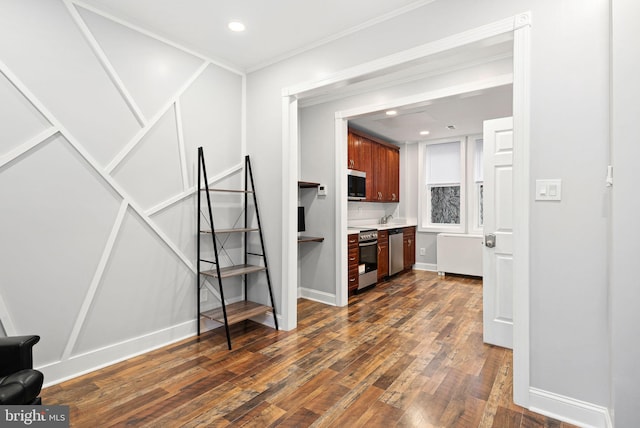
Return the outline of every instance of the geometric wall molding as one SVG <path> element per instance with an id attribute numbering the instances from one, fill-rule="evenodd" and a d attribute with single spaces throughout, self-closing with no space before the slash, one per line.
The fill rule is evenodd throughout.
<path id="1" fill-rule="evenodd" d="M 7 4 L 9 14 L 0 18 L 0 94 L 4 95 L 6 110 L 0 109 L 0 116 L 7 124 L 6 139 L 0 143 L 0 195 L 13 209 L 0 212 L 0 224 L 16 226 L 12 232 L 3 234 L 0 263 L 35 263 L 29 257 L 42 238 L 46 244 L 36 262 L 45 270 L 27 269 L 31 276 L 6 274 L 0 287 L 0 335 L 40 334 L 42 338 L 34 357 L 35 366 L 43 369 L 47 385 L 190 335 L 195 331 L 194 267 L 195 211 L 195 149 L 202 144 L 212 158 L 209 183 L 240 180 L 244 150 L 244 74 L 96 10 L 77 0 L 39 3 L 35 0 Z M 153 55 L 167 58 L 163 87 L 154 92 L 158 79 L 145 81 Z M 35 295 L 43 298 L 38 317 L 25 318 L 27 303 Z M 236 216 L 235 207 L 224 207 L 221 212 Z M 124 60 L 125 54 L 137 57 L 130 65 Z M 21 48 L 6 41 L 19 38 Z M 36 65 L 43 57 L 48 66 Z M 242 298 L 231 293 L 229 300 Z"/>
<path id="2" fill-rule="evenodd" d="M 78 11 L 88 29 L 96 40 L 99 47 L 117 75 L 120 83 L 124 86 L 144 115 L 148 117 L 155 115 L 162 107 L 168 98 L 180 90 L 180 86 L 206 61 L 195 57 L 163 42 L 138 32 L 93 12 L 79 7 Z"/>
<path id="3" fill-rule="evenodd" d="M 32 139 L 36 136 L 52 126 L 11 83 L 4 75 L 0 73 L 0 110 L 0 124 L 2 124 L 2 138 L 0 138 L 0 159 L 17 149 L 22 142 Z M 15 126 L 7 126 L 4 124 L 15 124 Z M 44 140 L 46 136 L 39 139 Z"/>

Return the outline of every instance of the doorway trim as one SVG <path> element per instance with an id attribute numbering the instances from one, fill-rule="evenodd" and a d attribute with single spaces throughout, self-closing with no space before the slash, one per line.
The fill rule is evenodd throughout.
<path id="1" fill-rule="evenodd" d="M 296 185 L 299 168 L 299 148 L 298 100 L 313 98 L 324 92 L 371 76 L 389 73 L 429 56 L 506 33 L 513 33 L 513 64 L 514 170 L 519 171 L 514 176 L 514 337 L 513 360 L 513 399 L 516 404 L 528 408 L 530 403 L 529 300 L 530 276 L 530 233 L 529 229 L 530 195 L 529 185 L 530 181 L 530 41 L 531 13 L 527 12 L 518 15 L 347 69 L 336 73 L 326 78 L 283 88 L 282 92 L 283 102 L 283 177 L 282 270 L 283 322 L 285 329 L 294 329 L 297 323 L 296 305 L 297 295 L 297 234 L 291 213 L 295 212 L 297 201 Z M 346 279 L 346 253 L 347 202 L 344 198 L 336 197 L 336 287 L 336 304 L 341 307 L 347 304 L 346 287 L 340 286 Z M 335 135 L 336 139 L 336 182 L 339 186 L 336 195 L 346 195 L 346 183 L 343 178 L 346 167 L 346 147 L 342 147 L 346 140 L 347 124 L 343 117 L 336 117 Z"/>

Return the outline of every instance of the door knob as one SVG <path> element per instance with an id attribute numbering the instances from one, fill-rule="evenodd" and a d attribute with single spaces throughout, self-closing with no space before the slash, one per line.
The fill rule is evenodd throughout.
<path id="1" fill-rule="evenodd" d="M 486 235 L 485 236 L 485 246 L 489 248 L 493 248 L 495 247 L 496 239 L 496 235 L 494 234 L 488 234 Z"/>

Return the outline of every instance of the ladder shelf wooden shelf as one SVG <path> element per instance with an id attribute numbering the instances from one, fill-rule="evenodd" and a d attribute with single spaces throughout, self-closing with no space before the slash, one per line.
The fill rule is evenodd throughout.
<path id="1" fill-rule="evenodd" d="M 232 349 L 229 326 L 251 318 L 269 313 L 273 315 L 274 325 L 278 330 L 278 323 L 266 254 L 252 171 L 249 156 L 245 156 L 244 173 L 245 171 L 244 189 L 217 189 L 209 188 L 203 151 L 202 146 L 198 150 L 198 208 L 197 231 L 199 235 L 210 235 L 213 243 L 213 260 L 202 259 L 200 240 L 199 236 L 197 243 L 197 332 L 200 336 L 200 318 L 206 318 L 224 324 L 227 339 L 228 349 Z M 243 194 L 244 225 L 240 227 L 235 227 L 223 229 L 216 229 L 214 223 L 211 194 L 216 192 L 226 192 Z M 228 256 L 224 248 L 224 243 L 218 243 L 217 235 L 244 233 L 243 250 L 245 262 L 228 266 L 221 266 L 220 257 L 221 250 Z M 248 300 L 248 275 L 265 271 L 270 305 L 266 305 Z M 200 294 L 202 277 L 217 281 L 220 303 L 220 307 L 205 311 L 201 310 Z M 244 300 L 230 304 L 225 301 L 223 279 L 241 276 L 244 288 Z M 257 239 L 260 245 L 261 253 L 248 252 L 247 244 L 250 234 L 257 233 Z M 248 212 L 252 208 L 257 226 L 250 225 Z M 203 215 L 207 220 L 211 229 L 203 229 L 201 220 Z M 249 257 L 259 260 L 257 264 L 248 263 Z M 214 267 L 207 269 L 201 269 L 202 262 Z M 252 286 L 260 287 L 260 282 L 255 282 Z M 251 205 L 248 197 L 252 198 Z M 205 199 L 203 203 L 203 194 Z"/>

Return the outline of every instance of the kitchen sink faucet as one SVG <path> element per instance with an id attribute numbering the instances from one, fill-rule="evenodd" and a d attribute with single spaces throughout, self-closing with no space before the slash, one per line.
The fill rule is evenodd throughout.
<path id="1" fill-rule="evenodd" d="M 394 217 L 390 214 L 382 217 L 381 216 L 380 223 L 381 224 L 387 224 L 390 218 L 391 219 Z"/>

